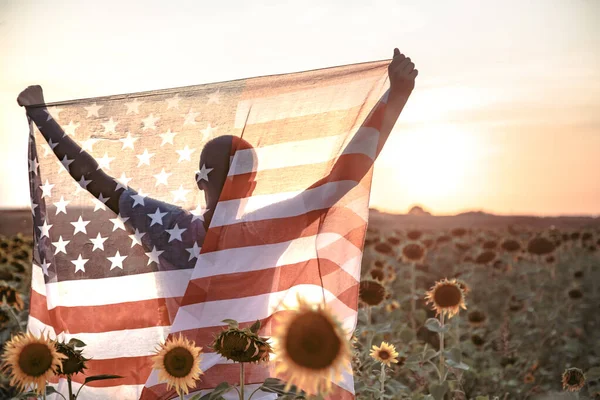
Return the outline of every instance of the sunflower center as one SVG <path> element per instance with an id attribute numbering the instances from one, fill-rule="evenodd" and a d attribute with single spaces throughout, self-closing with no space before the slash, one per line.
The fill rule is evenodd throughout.
<path id="1" fill-rule="evenodd" d="M 386 360 L 390 358 L 390 353 L 386 350 L 380 350 L 378 354 L 379 358 L 383 360 Z"/>
<path id="2" fill-rule="evenodd" d="M 435 305 L 436 303 L 439 307 L 446 308 L 455 307 L 459 305 L 461 301 L 462 297 L 461 293 L 460 288 L 455 285 L 442 285 L 435 290 L 434 297 Z"/>
<path id="3" fill-rule="evenodd" d="M 182 347 L 176 347 L 169 351 L 164 357 L 164 363 L 165 371 L 174 377 L 179 378 L 187 376 L 193 368 L 194 358 L 190 351 Z"/>
<path id="4" fill-rule="evenodd" d="M 331 366 L 340 352 L 342 343 L 336 332 L 334 327 L 326 317 L 317 312 L 311 311 L 302 314 L 295 318 L 288 332 L 286 342 L 286 350 L 292 360 L 303 367 L 315 370 L 320 370 Z"/>
<path id="5" fill-rule="evenodd" d="M 20 368 L 27 376 L 38 377 L 46 373 L 51 368 L 53 359 L 52 353 L 46 344 L 38 343 L 31 343 L 24 347 L 21 352 L 18 363 Z"/>
<path id="6" fill-rule="evenodd" d="M 368 305 L 374 306 L 380 304 L 385 298 L 386 293 L 384 287 L 380 284 L 374 281 L 361 281 L 359 289 L 359 296 L 362 301 Z"/>
<path id="7" fill-rule="evenodd" d="M 567 383 L 570 385 L 578 385 L 580 382 L 580 377 L 578 374 L 574 373 L 569 373 Z"/>

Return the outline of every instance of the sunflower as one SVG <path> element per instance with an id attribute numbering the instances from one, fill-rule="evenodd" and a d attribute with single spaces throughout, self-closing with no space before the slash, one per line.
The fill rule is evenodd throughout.
<path id="1" fill-rule="evenodd" d="M 380 347 L 373 345 L 371 350 L 370 355 L 373 359 L 382 363 L 390 367 L 390 363 L 397 363 L 398 361 L 396 357 L 400 354 L 396 351 L 395 346 L 384 341 L 382 342 Z"/>
<path id="2" fill-rule="evenodd" d="M 45 392 L 46 381 L 51 378 L 62 365 L 62 360 L 67 358 L 58 352 L 53 341 L 47 336 L 42 335 L 38 338 L 34 336 L 31 332 L 14 336 L 6 345 L 3 357 L 3 365 L 2 369 L 10 369 L 11 380 L 9 385 L 16 386 L 20 391 L 24 390 L 26 386 L 33 385 L 33 389 L 36 393 L 41 394 Z"/>
<path id="3" fill-rule="evenodd" d="M 393 299 L 390 303 L 386 304 L 385 308 L 388 313 L 390 313 L 394 311 L 395 310 L 400 308 L 400 304 L 398 301 L 394 300 Z"/>
<path id="4" fill-rule="evenodd" d="M 508 239 L 503 242 L 502 241 L 501 247 L 502 249 L 508 252 L 515 252 L 520 250 L 521 248 L 521 244 L 516 240 L 512 239 Z"/>
<path id="5" fill-rule="evenodd" d="M 384 286 L 380 283 L 374 280 L 363 280 L 360 282 L 359 293 L 359 299 L 365 304 L 369 306 L 376 306 L 382 303 L 385 299 L 387 294 Z"/>
<path id="6" fill-rule="evenodd" d="M 57 351 L 61 354 L 65 356 L 65 358 L 62 362 L 62 366 L 57 370 L 57 375 L 65 375 L 69 376 L 75 374 L 83 372 L 87 368 L 86 363 L 89 359 L 85 358 L 82 354 L 82 350 L 76 349 L 74 345 L 66 343 L 56 342 L 55 344 Z"/>
<path id="7" fill-rule="evenodd" d="M 449 319 L 458 313 L 460 308 L 466 309 L 464 294 L 455 279 L 450 280 L 444 279 L 442 281 L 438 281 L 426 294 L 427 303 L 431 303 L 437 315 L 442 314 L 447 314 Z"/>
<path id="8" fill-rule="evenodd" d="M 468 320 L 470 325 L 474 327 L 477 327 L 483 324 L 486 320 L 486 314 L 480 311 L 476 310 L 469 312 L 468 315 Z"/>
<path id="9" fill-rule="evenodd" d="M 496 258 L 496 254 L 494 251 L 490 250 L 486 250 L 476 257 L 475 262 L 475 263 L 480 264 L 488 264 L 495 260 Z"/>
<path id="10" fill-rule="evenodd" d="M 409 243 L 403 247 L 402 251 L 402 255 L 404 259 L 407 263 L 420 261 L 424 258 L 425 254 L 425 249 L 420 244 L 414 243 Z"/>
<path id="11" fill-rule="evenodd" d="M 4 284 L 0 284 L 0 302 L 1 304 L 16 308 L 18 311 L 23 310 L 24 306 L 24 302 L 23 301 L 20 293 L 14 288 Z"/>
<path id="12" fill-rule="evenodd" d="M 562 376 L 562 380 L 563 390 L 569 391 L 573 392 L 578 391 L 585 385 L 585 378 L 584 374 L 582 370 L 578 368 L 570 368 L 565 370 Z"/>
<path id="13" fill-rule="evenodd" d="M 533 374 L 531 373 L 527 373 L 524 377 L 524 383 L 527 384 L 531 384 L 535 382 L 535 378 Z"/>
<path id="14" fill-rule="evenodd" d="M 369 274 L 373 280 L 384 281 L 385 279 L 385 271 L 381 268 L 376 268 L 374 267 L 369 270 Z"/>
<path id="15" fill-rule="evenodd" d="M 180 396 L 182 392 L 186 394 L 189 392 L 189 388 L 195 387 L 195 381 L 199 380 L 199 376 L 203 373 L 200 367 L 201 353 L 202 347 L 196 347 L 194 341 L 190 341 L 180 334 L 177 338 L 170 339 L 165 343 L 160 345 L 155 356 L 152 357 L 153 365 L 153 369 L 158 370 L 158 377 L 159 381 L 167 381 L 167 390 L 173 387 Z"/>
<path id="16" fill-rule="evenodd" d="M 267 337 L 260 337 L 257 333 L 261 325 L 258 320 L 249 328 L 240 329 L 236 321 L 224 330 L 215 336 L 212 347 L 217 353 L 230 360 L 241 363 L 245 362 L 250 363 L 268 362 L 270 358 L 269 353 L 273 353 Z"/>
<path id="17" fill-rule="evenodd" d="M 342 369 L 350 370 L 352 354 L 351 346 L 341 325 L 329 309 L 320 305 L 311 305 L 298 295 L 298 308 L 281 314 L 277 314 L 277 321 L 273 336 L 276 343 L 277 363 L 274 374 L 282 374 L 287 378 L 286 391 L 293 385 L 311 395 L 330 393 L 333 388 L 332 381 L 337 382 L 341 380 Z"/>
<path id="18" fill-rule="evenodd" d="M 552 253 L 555 249 L 554 243 L 547 239 L 543 237 L 537 237 L 533 239 L 528 243 L 527 251 L 532 254 L 541 256 L 542 255 L 546 255 Z"/>
<path id="19" fill-rule="evenodd" d="M 464 297 L 465 296 L 470 293 L 471 289 L 469 285 L 464 281 L 461 279 L 455 279 L 455 281 L 463 292 Z"/>
<path id="20" fill-rule="evenodd" d="M 415 241 L 420 239 L 423 233 L 420 231 L 416 230 L 412 230 L 412 231 L 407 232 L 407 237 L 411 240 L 415 240 Z"/>

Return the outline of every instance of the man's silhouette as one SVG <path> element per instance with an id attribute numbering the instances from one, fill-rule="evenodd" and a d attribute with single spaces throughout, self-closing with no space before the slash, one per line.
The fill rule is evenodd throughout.
<path id="1" fill-rule="evenodd" d="M 181 207 L 140 195 L 135 190 L 118 185 L 116 180 L 100 169 L 97 161 L 68 136 L 54 119 L 48 118 L 49 114 L 44 104 L 43 92 L 41 86 L 29 86 L 18 97 L 17 101 L 20 106 L 25 106 L 29 117 L 33 120 L 46 140 L 53 143 L 52 149 L 59 160 L 73 160 L 68 167 L 69 174 L 99 200 L 108 198 L 105 204 L 116 214 L 124 218 L 128 218 L 127 222 L 135 231 L 136 238 L 150 252 L 166 249 L 162 255 L 159 269 L 174 269 L 181 268 L 181 253 L 187 254 L 184 249 L 201 247 L 211 222 L 228 174 L 232 155 L 237 147 L 252 148 L 249 144 L 242 139 L 234 136 L 220 136 L 208 142 L 201 153 L 199 165 L 200 172 L 195 173 L 198 189 L 204 191 L 207 211 L 202 218 L 195 217 Z M 398 49 L 394 49 L 394 57 L 388 68 L 390 87 L 385 114 L 380 132 L 384 137 L 389 134 L 413 89 L 418 72 L 409 58 L 405 57 Z M 255 185 L 254 179 L 255 173 L 247 175 L 248 180 L 241 190 L 246 197 L 250 196 Z M 174 243 L 170 243 L 164 232 L 171 231 L 170 235 L 175 234 L 182 229 L 186 229 L 186 235 Z M 307 213 L 305 223 L 297 228 L 302 229 L 320 216 L 316 213 Z M 291 199 L 269 206 L 286 208 L 298 200 L 306 201 L 306 199 Z M 346 193 L 337 191 L 328 202 L 333 204 Z M 311 186 L 312 188 L 331 180 L 329 175 Z M 195 250 L 189 251 L 191 260 Z M 369 169 L 363 169 L 361 178 Z M 334 165 L 332 172 L 340 170 Z"/>

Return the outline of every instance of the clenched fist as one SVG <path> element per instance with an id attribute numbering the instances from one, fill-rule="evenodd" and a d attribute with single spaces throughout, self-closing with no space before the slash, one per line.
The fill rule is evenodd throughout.
<path id="1" fill-rule="evenodd" d="M 17 101 L 20 106 L 28 106 L 39 105 L 44 104 L 43 92 L 41 86 L 37 85 L 33 85 L 28 87 L 19 94 Z"/>
<path id="2" fill-rule="evenodd" d="M 408 58 L 400 52 L 398 48 L 395 48 L 392 62 L 388 65 L 388 72 L 390 80 L 390 96 L 408 97 L 414 88 L 415 84 L 415 79 L 418 74 L 418 70 L 415 69 L 415 64 Z"/>

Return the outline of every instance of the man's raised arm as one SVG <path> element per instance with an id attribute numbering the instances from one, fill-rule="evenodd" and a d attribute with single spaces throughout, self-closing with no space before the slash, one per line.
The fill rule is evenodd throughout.
<path id="1" fill-rule="evenodd" d="M 66 167 L 72 177 L 79 182 L 83 179 L 90 182 L 85 188 L 99 200 L 101 195 L 103 200 L 109 198 L 106 204 L 114 213 L 119 214 L 119 200 L 121 192 L 116 192 L 117 182 L 100 168 L 98 162 L 66 134 L 60 126 L 50 115 L 45 105 L 41 86 L 30 86 L 20 93 L 17 100 L 18 104 L 25 107 L 28 117 L 33 120 L 46 140 L 51 144 L 51 148 L 57 157 Z"/>

